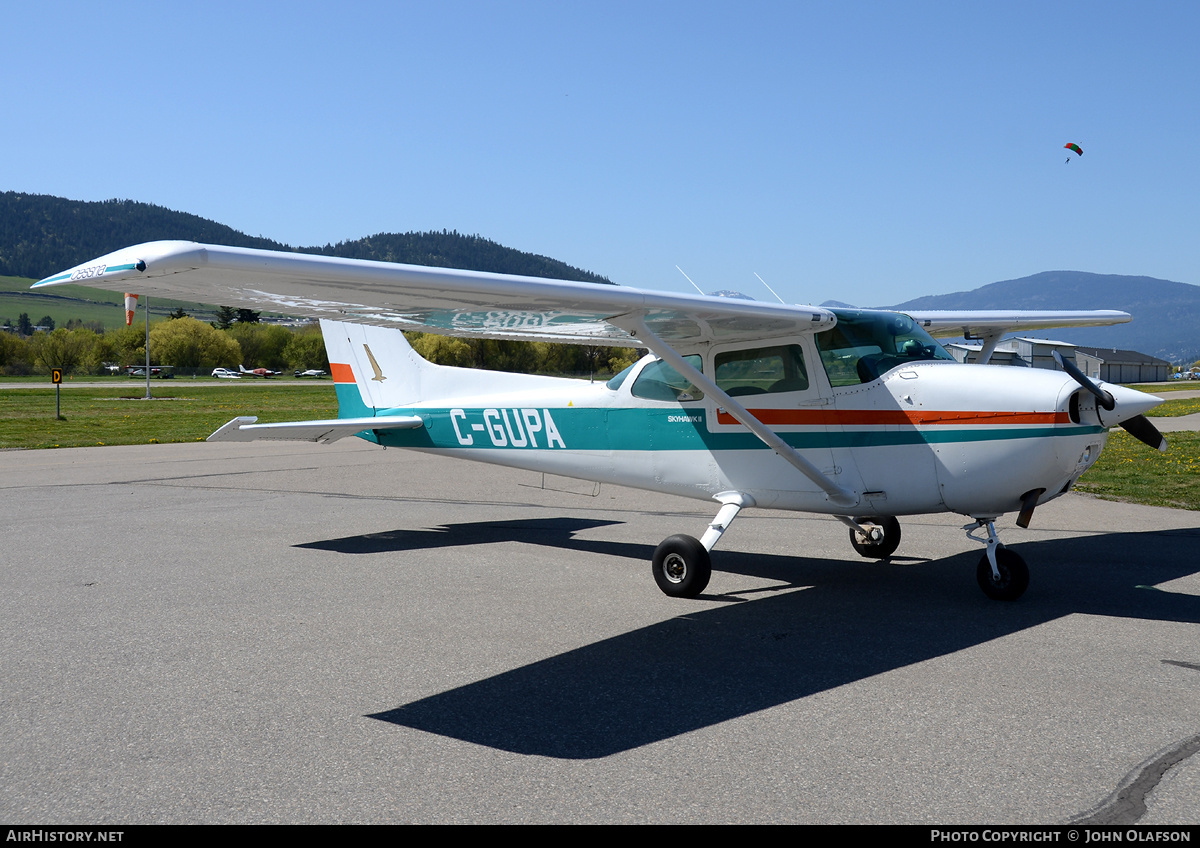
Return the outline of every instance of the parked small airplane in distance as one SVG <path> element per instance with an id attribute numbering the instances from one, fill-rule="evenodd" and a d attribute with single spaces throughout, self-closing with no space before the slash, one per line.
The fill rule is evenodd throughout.
<path id="1" fill-rule="evenodd" d="M 326 376 L 326 371 L 318 369 L 309 369 L 307 370 L 296 370 L 294 374 L 295 378 L 309 377 L 318 378 Z"/>
<path id="2" fill-rule="evenodd" d="M 150 370 L 151 376 L 164 379 L 170 379 L 174 377 L 173 372 L 174 366 L 165 366 L 151 365 Z M 132 377 L 140 377 L 144 378 L 146 375 L 146 366 L 142 365 L 138 366 L 132 365 L 125 368 L 126 375 Z"/>
<path id="3" fill-rule="evenodd" d="M 946 511 L 968 516 L 967 536 L 985 546 L 975 577 L 990 598 L 1016 600 L 1028 586 L 1029 571 L 1021 556 L 1000 544 L 994 521 L 1016 510 L 1018 527 L 1027 527 L 1037 506 L 1066 492 L 1100 455 L 1110 427 L 1119 425 L 1154 448 L 1165 449 L 1163 437 L 1143 414 L 1162 399 L 1120 386 L 1093 382 L 1066 360 L 1065 372 L 956 363 L 932 336 L 978 338 L 984 364 L 1007 331 L 1116 324 L 1131 320 L 1124 312 L 896 312 L 780 305 L 733 298 L 672 294 L 614 286 L 178 242 L 153 242 L 120 250 L 34 284 L 34 289 L 71 283 L 320 318 L 339 404 L 339 419 L 260 424 L 255 417 L 236 417 L 209 437 L 210 442 L 273 439 L 327 442 L 353 435 L 381 444 L 716 501 L 721 507 L 700 538 L 673 534 L 653 553 L 653 577 L 667 595 L 695 598 L 710 581 L 712 549 L 744 507 L 832 514 L 848 526 L 851 545 L 863 557 L 888 558 L 901 542 L 899 516 Z M 605 384 L 431 365 L 411 350 L 400 329 L 473 337 L 644 347 L 651 352 Z"/>
<path id="4" fill-rule="evenodd" d="M 284 372 L 281 371 L 274 371 L 263 367 L 250 370 L 244 368 L 244 366 L 239 364 L 239 375 L 245 377 L 256 377 L 267 378 L 279 376 Z"/>

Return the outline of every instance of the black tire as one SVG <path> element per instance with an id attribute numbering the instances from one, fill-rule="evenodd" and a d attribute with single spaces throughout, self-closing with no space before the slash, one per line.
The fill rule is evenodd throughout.
<path id="1" fill-rule="evenodd" d="M 991 566 L 985 552 L 977 567 L 977 581 L 985 594 L 993 600 L 1014 601 L 1021 597 L 1029 586 L 1029 572 L 1027 564 L 1019 555 L 1002 546 L 998 546 L 996 550 L 997 565 L 1001 578 L 999 582 L 993 580 Z"/>
<path id="2" fill-rule="evenodd" d="M 711 561 L 709 553 L 697 539 L 686 535 L 675 535 L 664 540 L 656 549 L 653 559 L 653 575 L 660 589 L 667 595 L 672 597 L 695 598 L 706 588 L 711 576 Z"/>
<path id="3" fill-rule="evenodd" d="M 849 532 L 851 544 L 856 552 L 864 557 L 878 559 L 885 559 L 891 556 L 899 546 L 901 538 L 901 529 L 898 520 L 891 516 L 883 516 L 870 519 L 860 523 L 878 525 L 883 531 L 883 538 L 877 543 L 865 538 L 855 529 L 851 528 Z"/>

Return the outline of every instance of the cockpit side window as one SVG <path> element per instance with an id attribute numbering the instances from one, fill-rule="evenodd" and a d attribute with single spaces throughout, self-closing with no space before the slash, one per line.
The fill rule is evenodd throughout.
<path id="1" fill-rule="evenodd" d="M 909 317 L 898 313 L 834 310 L 839 322 L 832 330 L 817 334 L 816 339 L 821 359 L 832 386 L 847 386 L 870 382 L 893 368 L 916 361 L 954 361 L 950 354 Z"/>
<path id="2" fill-rule="evenodd" d="M 809 380 L 802 351 L 799 345 L 784 345 L 771 347 L 724 352 L 715 356 L 715 382 L 731 396 L 787 392 L 808 390 Z"/>
<path id="3" fill-rule="evenodd" d="M 659 401 L 686 402 L 701 400 L 704 394 L 663 360 L 657 360 L 647 364 L 639 374 L 632 387 L 631 392 L 634 397 Z M 690 355 L 683 358 L 687 363 L 698 370 L 702 370 L 702 358 L 698 355 Z"/>

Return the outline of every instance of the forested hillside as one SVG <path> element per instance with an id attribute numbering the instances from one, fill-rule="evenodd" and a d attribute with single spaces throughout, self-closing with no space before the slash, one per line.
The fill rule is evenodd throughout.
<path id="1" fill-rule="evenodd" d="M 0 275 L 39 279 L 124 246 L 146 241 L 170 239 L 190 240 L 244 247 L 284 250 L 287 246 L 265 239 L 249 237 L 230 228 L 187 213 L 175 212 L 155 205 L 125 200 L 94 202 L 73 201 L 50 196 L 4 192 L 0 197 Z"/>
<path id="2" fill-rule="evenodd" d="M 130 200 L 84 202 L 44 195 L 5 192 L 0 195 L 0 275 L 39 279 L 125 246 L 155 240 L 174 239 L 275 250 L 291 250 L 335 256 L 603 283 L 609 279 L 550 258 L 505 247 L 482 237 L 465 235 L 451 231 L 400 234 L 384 233 L 334 245 L 294 247 L 267 239 L 248 236 L 231 228 L 197 216 Z"/>

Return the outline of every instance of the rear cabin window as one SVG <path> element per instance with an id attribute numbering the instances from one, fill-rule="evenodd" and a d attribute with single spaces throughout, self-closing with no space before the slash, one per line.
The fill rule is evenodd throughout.
<path id="1" fill-rule="evenodd" d="M 808 389 L 809 381 L 802 351 L 799 345 L 787 345 L 719 353 L 715 358 L 715 380 L 719 387 L 732 397 L 746 395 L 801 391 Z"/>
<path id="2" fill-rule="evenodd" d="M 703 393 L 663 360 L 655 360 L 644 367 L 633 384 L 631 392 L 634 397 L 660 401 L 685 402 L 695 401 L 703 399 Z M 698 355 L 690 355 L 683 358 L 687 363 L 698 370 L 702 370 L 702 358 Z"/>
<path id="3" fill-rule="evenodd" d="M 605 383 L 606 387 L 614 391 L 618 390 L 636 366 L 636 362 L 628 366 Z"/>

